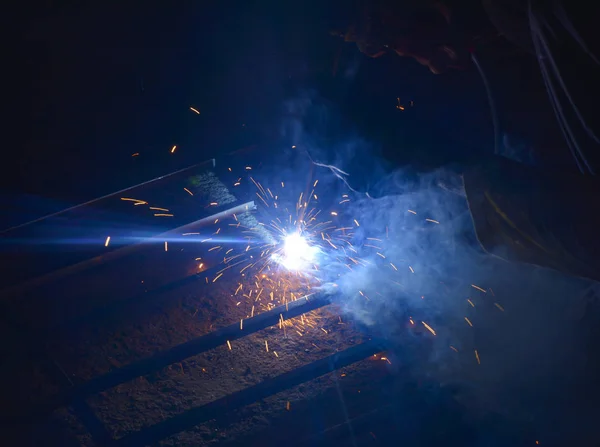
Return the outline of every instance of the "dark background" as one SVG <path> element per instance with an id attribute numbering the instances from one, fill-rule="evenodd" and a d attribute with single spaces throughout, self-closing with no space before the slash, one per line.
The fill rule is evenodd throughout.
<path id="1" fill-rule="evenodd" d="M 487 96 L 477 70 L 434 75 L 411 59 L 389 55 L 373 61 L 358 52 L 355 46 L 327 34 L 334 10 L 324 2 L 185 2 L 167 4 L 160 2 L 133 2 L 122 5 L 110 2 L 41 2 L 22 8 L 9 23 L 11 68 L 5 71 L 11 80 L 5 84 L 10 118 L 7 131 L 13 138 L 4 152 L 2 192 L 4 227 L 115 191 L 247 145 L 272 143 L 280 140 L 281 120 L 287 118 L 283 103 L 313 90 L 332 116 L 341 117 L 340 133 L 348 130 L 375 144 L 389 160 L 431 167 L 491 152 L 493 135 Z M 542 147 L 546 163 L 557 165 L 571 163 L 555 126 L 534 59 L 499 39 L 478 51 L 492 88 L 503 129 L 524 145 Z M 403 104 L 414 101 L 415 107 L 402 113 L 395 108 L 398 96 Z M 479 27 L 489 27 L 479 10 L 472 13 Z M 190 111 L 189 106 L 199 109 L 200 116 Z M 179 146 L 175 154 L 170 154 L 171 146 Z"/>

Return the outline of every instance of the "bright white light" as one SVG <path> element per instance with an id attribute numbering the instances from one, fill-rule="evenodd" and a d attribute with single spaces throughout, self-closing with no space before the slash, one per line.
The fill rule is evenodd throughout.
<path id="1" fill-rule="evenodd" d="M 274 257 L 275 260 L 289 270 L 303 270 L 313 265 L 319 248 L 311 246 L 305 238 L 298 233 L 293 233 L 286 236 L 284 240 L 283 253 L 280 255 Z"/>

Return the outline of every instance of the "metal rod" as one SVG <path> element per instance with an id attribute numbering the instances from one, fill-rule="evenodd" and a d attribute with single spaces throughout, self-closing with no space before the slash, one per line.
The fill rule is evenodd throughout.
<path id="1" fill-rule="evenodd" d="M 155 443 L 160 440 L 212 419 L 219 418 L 233 410 L 306 382 L 366 358 L 381 350 L 380 341 L 370 340 L 368 341 L 278 376 L 242 390 L 228 395 L 204 405 L 190 409 L 182 414 L 128 435 L 110 443 L 109 447 L 135 447 Z"/>
<path id="2" fill-rule="evenodd" d="M 50 412 L 57 408 L 71 404 L 76 399 L 81 399 L 132 380 L 138 377 L 152 373 L 174 363 L 180 362 L 188 358 L 225 344 L 229 341 L 235 340 L 277 324 L 281 318 L 289 319 L 325 306 L 331 303 L 331 296 L 322 294 L 312 294 L 304 297 L 285 305 L 278 306 L 270 311 L 262 313 L 255 317 L 244 320 L 243 329 L 236 323 L 202 336 L 196 338 L 150 357 L 124 366 L 92 379 L 82 384 L 68 389 L 51 399 L 45 404 L 41 404 L 25 418 L 37 418 Z"/>
<path id="3" fill-rule="evenodd" d="M 53 280 L 77 273 L 92 267 L 95 267 L 129 254 L 135 251 L 159 240 L 161 241 L 173 234 L 184 232 L 196 226 L 206 223 L 211 223 L 217 218 L 221 219 L 234 214 L 239 214 L 249 210 L 254 210 L 256 206 L 253 200 L 230 208 L 223 209 L 218 212 L 174 229 L 147 238 L 139 242 L 86 260 L 52 272 L 13 286 L 0 290 L 0 301 L 25 292 Z"/>
<path id="4" fill-rule="evenodd" d="M 99 201 L 131 190 L 140 187 L 169 178 L 209 163 L 212 162 L 214 168 L 215 160 L 211 159 L 165 175 L 141 183 L 100 197 L 56 212 L 35 219 L 6 229 L 0 230 L 0 235 L 26 226 L 61 214 L 78 208 L 92 204 Z"/>

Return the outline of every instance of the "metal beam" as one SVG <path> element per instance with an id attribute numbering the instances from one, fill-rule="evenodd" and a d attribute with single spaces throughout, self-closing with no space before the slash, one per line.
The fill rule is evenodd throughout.
<path id="1" fill-rule="evenodd" d="M 130 187 L 85 202 L 35 219 L 21 224 L 18 224 L 8 228 L 0 230 L 0 235 L 13 231 L 20 228 L 24 227 L 67 212 L 93 204 L 100 201 L 132 190 L 140 187 L 147 186 L 178 175 L 197 168 L 203 165 L 212 164 L 213 169 L 216 163 L 214 158 L 206 161 L 199 163 L 193 165 L 165 175 L 160 176 L 155 178 Z"/>
<path id="2" fill-rule="evenodd" d="M 32 412 L 26 416 L 27 420 L 40 417 L 59 407 L 69 405 L 77 399 L 83 399 L 89 396 L 132 380 L 138 377 L 152 373 L 174 363 L 180 362 L 188 358 L 225 344 L 226 342 L 235 340 L 277 324 L 281 318 L 289 319 L 327 305 L 331 303 L 330 296 L 322 294 L 315 294 L 306 296 L 288 304 L 279 306 L 269 311 L 244 321 L 243 328 L 240 330 L 240 324 L 236 323 L 202 336 L 196 338 L 150 357 L 124 366 L 92 379 L 80 385 L 69 388 L 55 397 L 45 404 L 41 404 Z"/>
<path id="3" fill-rule="evenodd" d="M 69 266 L 7 288 L 0 291 L 0 300 L 5 300 L 40 286 L 48 282 L 56 280 L 82 271 L 90 268 L 99 266 L 134 252 L 151 244 L 161 241 L 171 236 L 185 232 L 199 225 L 211 223 L 217 218 L 222 219 L 234 214 L 239 214 L 249 210 L 253 210 L 256 206 L 253 200 L 230 208 L 225 208 L 218 212 L 187 224 L 160 234 L 149 237 L 142 241 L 78 263 Z"/>
<path id="4" fill-rule="evenodd" d="M 155 443 L 160 440 L 215 418 L 219 418 L 233 410 L 306 382 L 366 358 L 381 350 L 380 341 L 370 340 L 368 341 L 291 371 L 272 378 L 250 387 L 223 397 L 207 404 L 189 410 L 182 414 L 128 435 L 110 443 L 110 447 L 139 447 Z"/>

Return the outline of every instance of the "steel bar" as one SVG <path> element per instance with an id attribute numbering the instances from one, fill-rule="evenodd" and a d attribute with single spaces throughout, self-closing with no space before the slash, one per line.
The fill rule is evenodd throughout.
<path id="1" fill-rule="evenodd" d="M 86 269 L 98 266 L 132 253 L 150 244 L 155 243 L 175 234 L 179 234 L 197 226 L 214 221 L 217 218 L 221 219 L 234 214 L 239 214 L 255 208 L 254 200 L 231 207 L 228 207 L 210 215 L 195 221 L 171 230 L 149 237 L 142 241 L 107 253 L 69 266 L 38 277 L 22 283 L 0 290 L 0 299 L 8 299 L 51 281 L 86 270 Z"/>
<path id="2" fill-rule="evenodd" d="M 344 367 L 366 358 L 381 350 L 381 342 L 374 340 L 368 341 L 291 371 L 264 381 L 256 385 L 228 395 L 202 406 L 191 409 L 182 414 L 128 435 L 109 444 L 110 447 L 135 447 L 155 443 L 164 438 L 180 432 L 212 419 L 218 418 L 235 409 L 314 379 L 340 368 Z"/>
<path id="3" fill-rule="evenodd" d="M 236 323 L 184 343 L 150 357 L 111 371 L 108 373 L 66 390 L 45 404 L 40 405 L 29 417 L 39 417 L 59 407 L 71 404 L 76 399 L 82 399 L 86 397 L 159 370 L 171 364 L 179 362 L 222 345 L 229 341 L 235 340 L 277 324 L 281 318 L 289 319 L 330 304 L 330 296 L 325 295 L 313 294 L 284 305 L 279 306 L 255 317 L 244 320 L 243 329 L 240 329 L 240 324 Z"/>
<path id="4" fill-rule="evenodd" d="M 114 192 L 65 209 L 37 218 L 33 220 L 4 229 L 0 231 L 0 235 L 44 220 L 85 206 L 91 205 L 102 200 L 130 191 L 134 189 L 162 181 L 199 167 L 199 166 L 211 164 L 214 169 L 215 163 L 215 159 L 210 159 L 165 175 L 160 176 L 133 186 Z"/>

